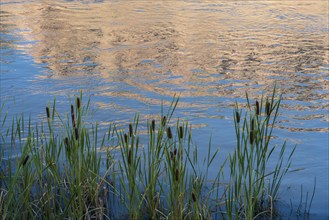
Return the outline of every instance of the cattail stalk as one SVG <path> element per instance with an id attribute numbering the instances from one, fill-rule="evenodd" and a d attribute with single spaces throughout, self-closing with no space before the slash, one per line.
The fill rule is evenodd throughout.
<path id="1" fill-rule="evenodd" d="M 78 140 L 79 138 L 79 133 L 78 128 L 75 127 L 75 139 Z"/>
<path id="2" fill-rule="evenodd" d="M 155 131 L 155 120 L 152 120 L 151 126 L 151 130 L 154 131 Z"/>
<path id="3" fill-rule="evenodd" d="M 72 124 L 75 129 L 76 125 L 74 110 L 74 107 L 75 106 L 71 105 L 71 114 Z"/>
<path id="4" fill-rule="evenodd" d="M 46 110 L 47 117 L 49 120 L 50 116 L 50 111 L 48 106 L 47 105 Z"/>
<path id="5" fill-rule="evenodd" d="M 254 118 L 251 120 L 251 125 L 250 129 L 253 133 L 254 129 L 255 122 Z"/>
<path id="6" fill-rule="evenodd" d="M 162 121 L 162 126 L 165 126 L 166 124 L 166 119 L 167 121 L 166 116 L 163 116 Z"/>
<path id="7" fill-rule="evenodd" d="M 238 111 L 236 111 L 236 122 L 239 123 L 240 123 L 240 115 Z"/>
<path id="8" fill-rule="evenodd" d="M 65 137 L 64 141 L 66 149 L 67 150 L 69 150 L 69 141 L 68 137 Z"/>
<path id="9" fill-rule="evenodd" d="M 266 112 L 267 116 L 270 116 L 271 112 L 271 111 L 270 107 L 271 109 L 271 105 L 267 100 L 266 105 Z"/>
<path id="10" fill-rule="evenodd" d="M 175 179 L 178 183 L 179 177 L 179 170 L 177 168 L 175 171 Z"/>
<path id="11" fill-rule="evenodd" d="M 254 134 L 253 130 L 251 131 L 250 132 L 250 137 L 249 135 L 250 139 L 250 144 L 252 145 L 254 142 Z"/>
<path id="12" fill-rule="evenodd" d="M 27 155 L 22 162 L 22 166 L 25 166 L 29 158 L 29 155 Z"/>
<path id="13" fill-rule="evenodd" d="M 252 145 L 254 141 L 254 126 L 255 122 L 254 117 L 251 121 L 250 128 L 250 144 Z"/>
<path id="14" fill-rule="evenodd" d="M 81 102 L 79 97 L 76 98 L 77 109 L 80 109 L 81 105 Z"/>
<path id="15" fill-rule="evenodd" d="M 167 136 L 170 140 L 172 138 L 172 134 L 171 129 L 169 126 L 167 129 Z"/>
<path id="16" fill-rule="evenodd" d="M 196 202 L 196 197 L 193 191 L 192 194 L 192 198 L 193 202 Z"/>
<path id="17" fill-rule="evenodd" d="M 260 108 L 259 103 L 260 102 L 256 101 L 256 115 L 260 115 Z"/>
<path id="18" fill-rule="evenodd" d="M 132 149 L 129 149 L 128 154 L 128 156 L 127 161 L 129 166 L 131 163 L 131 158 L 132 160 L 131 156 L 132 157 L 131 153 L 132 155 L 131 150 Z"/>
<path id="19" fill-rule="evenodd" d="M 183 139 L 183 128 L 181 125 L 179 128 L 179 138 L 182 139 Z"/>
<path id="20" fill-rule="evenodd" d="M 133 135 L 133 128 L 132 124 L 129 124 L 129 136 L 132 137 Z"/>
<path id="21" fill-rule="evenodd" d="M 128 138 L 127 134 L 124 134 L 124 139 L 126 144 L 128 144 Z"/>

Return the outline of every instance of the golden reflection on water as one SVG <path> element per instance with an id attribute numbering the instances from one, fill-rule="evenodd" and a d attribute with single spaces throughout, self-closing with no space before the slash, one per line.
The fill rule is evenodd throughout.
<path id="1" fill-rule="evenodd" d="M 246 90 L 253 96 L 259 96 L 259 92 L 272 86 L 276 80 L 279 88 L 285 95 L 285 99 L 305 102 L 318 101 L 316 109 L 327 109 L 329 96 L 328 91 L 329 46 L 328 39 L 328 1 L 261 1 L 253 2 L 231 1 L 198 3 L 178 1 L 121 1 L 97 3 L 88 3 L 53 1 L 36 1 L 17 4 L 5 4 L 1 6 L 2 13 L 12 15 L 2 21 L 1 27 L 15 25 L 15 30 L 28 41 L 34 43 L 21 45 L 19 49 L 33 56 L 36 63 L 45 65 L 48 71 L 39 78 L 49 77 L 56 78 L 94 74 L 102 77 L 109 83 L 98 90 L 104 95 L 126 97 L 148 103 L 159 104 L 160 100 L 147 97 L 138 91 L 169 96 L 179 93 L 181 97 L 202 97 L 206 96 L 235 98 L 244 96 Z M 134 87 L 136 91 L 119 91 L 111 90 L 112 84 L 117 82 Z M 305 105 L 296 105 L 290 107 L 302 110 L 311 108 L 313 104 Z"/>

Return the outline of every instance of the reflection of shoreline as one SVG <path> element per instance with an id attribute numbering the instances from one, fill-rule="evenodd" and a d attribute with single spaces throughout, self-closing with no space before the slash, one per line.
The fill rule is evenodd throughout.
<path id="1" fill-rule="evenodd" d="M 318 74 L 322 66 L 328 64 L 328 44 L 324 33 L 303 32 L 306 27 L 314 27 L 316 21 L 295 21 L 277 17 L 281 13 L 287 17 L 296 15 L 284 6 L 296 7 L 303 14 L 326 14 L 320 2 L 314 6 L 298 5 L 286 1 L 284 5 L 267 3 L 261 6 L 272 13 L 255 15 L 255 8 L 249 5 L 228 3 L 222 6 L 176 2 L 177 1 L 152 3 L 142 2 L 127 3 L 123 2 L 92 4 L 66 3 L 26 3 L 23 7 L 5 6 L 4 10 L 8 10 L 17 17 L 6 22 L 15 22 L 18 28 L 31 30 L 20 33 L 27 39 L 36 42 L 33 47 L 27 49 L 37 63 L 45 65 L 54 78 L 91 74 L 100 75 L 109 82 L 122 82 L 148 92 L 170 96 L 181 91 L 183 96 L 213 96 L 242 97 L 246 90 L 255 95 L 278 81 L 280 89 L 285 93 L 295 95 L 290 99 L 299 100 L 329 100 L 328 93 L 319 94 L 313 91 L 326 91 L 325 76 Z M 285 26 L 294 27 L 288 30 Z"/>
<path id="2" fill-rule="evenodd" d="M 44 117 L 45 92 L 65 98 L 80 89 L 80 85 L 89 83 L 93 93 L 97 96 L 91 100 L 98 107 L 106 110 L 97 117 L 105 121 L 120 119 L 122 123 L 128 123 L 129 114 L 137 111 L 141 112 L 147 106 L 154 111 L 162 102 L 161 98 L 169 101 L 163 103 L 168 106 L 171 97 L 176 93 L 182 97 L 179 108 L 186 112 L 186 118 L 193 118 L 193 126 L 201 124 L 204 118 L 219 136 L 225 136 L 226 128 L 219 130 L 221 121 L 210 117 L 215 116 L 223 116 L 227 122 L 232 118 L 231 111 L 236 97 L 239 103 L 247 91 L 252 99 L 259 98 L 264 90 L 270 91 L 273 84 L 277 79 L 279 91 L 285 96 L 277 129 L 282 138 L 295 139 L 304 144 L 298 146 L 298 152 L 307 156 L 296 164 L 310 165 L 309 173 L 318 172 L 319 165 L 327 166 L 326 146 L 328 142 L 326 138 L 329 102 L 328 86 L 329 68 L 329 48 L 327 24 L 328 16 L 328 3 L 302 1 L 297 3 L 293 1 L 275 5 L 277 1 L 269 1 L 259 4 L 259 9 L 245 5 L 244 1 L 236 1 L 219 6 L 169 1 L 155 1 L 148 5 L 142 1 L 127 4 L 124 0 L 112 4 L 51 3 L 33 3 L 5 5 L 1 6 L 0 32 L 10 35 L 19 35 L 8 46 L 15 47 L 32 56 L 37 65 L 44 66 L 46 74 L 39 73 L 39 78 L 50 77 L 63 80 L 58 82 L 59 86 L 54 90 L 40 80 L 41 87 L 35 88 L 34 94 L 38 94 L 43 100 L 30 100 L 28 92 L 19 98 L 29 107 L 27 111 L 33 110 Z M 328 198 L 316 202 L 323 207 L 328 204 Z M 328 182 L 324 182 L 319 188 L 327 191 Z M 91 82 L 91 74 L 95 75 L 97 83 Z M 19 45 L 14 41 L 22 39 Z M 23 38 L 32 44 L 27 45 Z M 299 176 L 294 181 L 300 182 Z M 277 18 L 282 15 L 285 19 Z M 5 18 L 4 11 L 8 12 Z"/>

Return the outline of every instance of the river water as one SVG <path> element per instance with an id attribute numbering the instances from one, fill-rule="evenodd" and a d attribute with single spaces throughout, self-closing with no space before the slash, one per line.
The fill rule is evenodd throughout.
<path id="1" fill-rule="evenodd" d="M 6 101 L 11 115 L 23 112 L 31 115 L 33 122 L 45 117 L 44 108 L 56 95 L 59 110 L 68 111 L 68 101 L 81 92 L 90 97 L 96 112 L 93 117 L 104 130 L 109 123 L 113 121 L 124 125 L 131 121 L 135 113 L 140 112 L 143 120 L 151 118 L 160 112 L 160 105 L 168 106 L 175 93 L 181 97 L 175 116 L 189 121 L 192 126 L 195 140 L 201 150 L 207 146 L 212 132 L 214 148 L 220 147 L 224 156 L 234 148 L 233 106 L 235 101 L 244 104 L 246 91 L 253 100 L 271 92 L 276 81 L 279 92 L 283 94 L 283 103 L 274 135 L 274 144 L 280 144 L 286 139 L 290 150 L 297 144 L 297 148 L 293 161 L 293 168 L 305 168 L 300 172 L 289 173 L 283 184 L 281 199 L 299 205 L 302 185 L 304 202 L 307 191 L 311 194 L 315 176 L 317 181 L 315 196 L 312 206 L 310 219 L 328 219 L 328 172 L 329 78 L 329 29 L 328 24 L 329 10 L 328 1 L 313 0 L 305 1 L 202 1 L 195 0 L 146 1 L 106 0 L 82 1 L 2 0 L 0 14 L 1 66 L 1 102 Z"/>

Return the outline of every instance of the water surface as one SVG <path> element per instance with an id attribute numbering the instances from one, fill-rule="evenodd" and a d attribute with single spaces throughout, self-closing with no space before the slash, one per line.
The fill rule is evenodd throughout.
<path id="1" fill-rule="evenodd" d="M 298 205 L 301 184 L 305 192 L 312 190 L 314 177 L 317 177 L 317 187 L 311 215 L 315 219 L 328 217 L 328 130 L 328 108 L 329 52 L 328 1 L 155 1 L 45 1 L 4 0 L 0 3 L 1 75 L 1 101 L 6 100 L 11 115 L 22 112 L 30 113 L 34 121 L 44 118 L 44 106 L 56 96 L 62 111 L 68 111 L 68 100 L 81 91 L 90 96 L 94 107 L 97 111 L 93 118 L 104 128 L 112 121 L 125 124 L 132 120 L 134 114 L 141 111 L 144 120 L 153 117 L 160 112 L 160 103 L 168 105 L 176 93 L 181 97 L 176 116 L 190 121 L 194 129 L 195 140 L 201 149 L 207 146 L 211 131 L 215 148 L 220 147 L 223 155 L 231 151 L 234 146 L 232 107 L 235 101 L 244 104 L 246 91 L 252 99 L 259 99 L 263 93 L 269 94 L 275 82 L 284 99 L 273 143 L 279 144 L 287 139 L 290 150 L 297 143 L 293 167 L 306 169 L 289 175 L 284 183 L 282 197 Z"/>

